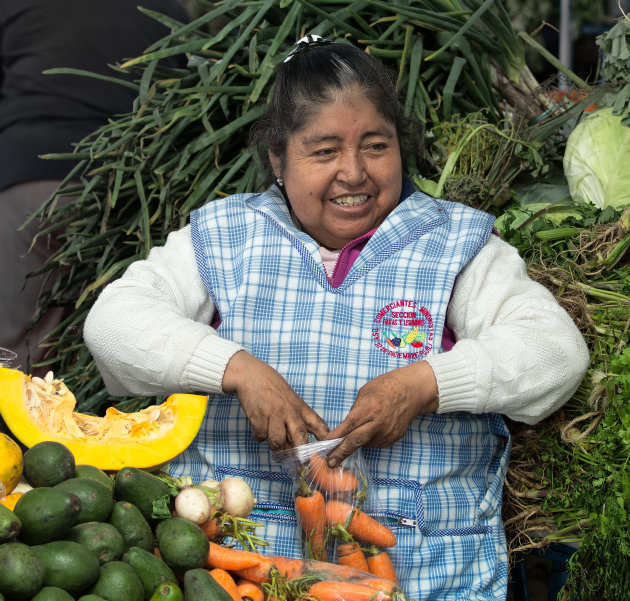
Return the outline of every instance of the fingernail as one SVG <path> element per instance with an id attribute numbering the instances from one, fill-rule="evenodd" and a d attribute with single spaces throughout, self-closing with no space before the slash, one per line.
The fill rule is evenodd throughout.
<path id="1" fill-rule="evenodd" d="M 339 463 L 339 461 L 338 460 L 333 458 L 328 461 L 328 466 L 331 468 L 336 468 Z"/>

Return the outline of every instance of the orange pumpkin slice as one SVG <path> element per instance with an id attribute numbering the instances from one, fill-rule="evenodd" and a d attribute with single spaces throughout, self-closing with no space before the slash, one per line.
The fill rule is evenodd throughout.
<path id="1" fill-rule="evenodd" d="M 162 404 L 150 406 L 138 412 L 124 413 L 111 406 L 102 417 L 75 412 L 76 399 L 64 382 L 49 375 L 44 379 L 28 376 L 18 370 L 0 368 L 0 413 L 14 436 L 28 447 L 43 441 L 61 442 L 73 452 L 77 464 L 87 464 L 109 471 L 117 471 L 127 466 L 151 470 L 163 466 L 187 448 L 193 441 L 201 425 L 207 405 L 208 396 L 188 394 L 173 394 Z"/>

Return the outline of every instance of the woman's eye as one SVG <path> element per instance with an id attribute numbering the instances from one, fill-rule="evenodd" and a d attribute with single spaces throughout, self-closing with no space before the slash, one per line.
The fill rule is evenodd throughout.
<path id="1" fill-rule="evenodd" d="M 327 148 L 325 149 L 320 149 L 314 152 L 314 156 L 319 157 L 325 157 L 331 155 L 334 151 L 333 149 Z"/>
<path id="2" fill-rule="evenodd" d="M 386 149 L 388 144 L 381 142 L 378 143 L 374 143 L 369 146 L 369 150 L 381 151 Z"/>

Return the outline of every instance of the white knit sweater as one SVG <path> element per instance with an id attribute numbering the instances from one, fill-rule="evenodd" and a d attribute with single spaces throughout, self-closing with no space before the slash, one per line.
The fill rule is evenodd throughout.
<path id="1" fill-rule="evenodd" d="M 549 415 L 569 399 L 581 381 L 589 362 L 588 349 L 577 327 L 547 289 L 527 277 L 524 263 L 515 249 L 494 235 L 457 278 L 446 321 L 458 340 L 452 350 L 427 357 L 437 379 L 439 394 L 439 412 L 467 411 L 474 413 L 494 412 L 531 424 Z M 147 260 L 133 263 L 121 278 L 107 286 L 96 301 L 85 322 L 84 337 L 110 393 L 116 395 L 163 395 L 179 392 L 219 393 L 226 363 L 241 346 L 221 337 L 209 326 L 215 307 L 199 276 L 189 227 L 170 234 L 164 247 L 153 247 Z"/>

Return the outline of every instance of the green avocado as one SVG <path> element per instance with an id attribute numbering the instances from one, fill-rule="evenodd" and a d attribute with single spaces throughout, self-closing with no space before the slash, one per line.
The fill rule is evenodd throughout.
<path id="1" fill-rule="evenodd" d="M 104 485 L 113 492 L 114 484 L 114 477 L 106 473 L 106 472 L 95 466 L 84 464 L 80 464 L 75 467 L 74 478 L 86 478 L 93 479 Z"/>
<path id="2" fill-rule="evenodd" d="M 154 538 L 152 529 L 140 510 L 133 503 L 126 501 L 116 501 L 109 519 L 109 523 L 117 528 L 123 538 L 125 551 L 134 546 L 153 552 L 154 546 Z"/>
<path id="3" fill-rule="evenodd" d="M 167 511 L 172 508 L 173 500 L 168 484 L 153 474 L 135 467 L 125 467 L 118 471 L 115 477 L 114 493 L 116 501 L 127 501 L 136 505 L 148 522 L 153 526 L 158 522 L 154 517 L 154 502 L 163 501 L 167 506 Z"/>
<path id="4" fill-rule="evenodd" d="M 74 601 L 74 597 L 62 588 L 57 587 L 45 586 L 33 597 L 32 597 L 31 601 Z"/>
<path id="5" fill-rule="evenodd" d="M 216 580 L 210 575 L 208 571 L 202 568 L 197 568 L 186 571 L 184 575 L 184 601 L 232 601 L 232 598 L 226 590 L 218 584 Z"/>
<path id="6" fill-rule="evenodd" d="M 188 570 L 202 567 L 207 560 L 209 551 L 209 540 L 205 534 L 198 525 L 191 521 L 180 517 L 172 517 L 158 523 L 156 530 L 157 543 L 163 560 L 176 572 L 183 573 Z"/>
<path id="7" fill-rule="evenodd" d="M 90 593 L 102 598 L 107 601 L 143 601 L 145 596 L 143 584 L 134 569 L 128 564 L 122 561 L 111 561 L 102 566 L 98 580 L 90 590 Z"/>
<path id="8" fill-rule="evenodd" d="M 176 577 L 173 571 L 163 560 L 152 553 L 138 547 L 131 547 L 123 556 L 123 561 L 131 566 L 135 571 L 143 585 L 144 595 L 145 601 L 148 601 L 157 587 L 162 584 L 169 582 L 176 582 Z"/>
<path id="9" fill-rule="evenodd" d="M 87 548 L 95 554 L 101 564 L 116 560 L 120 560 L 124 551 L 124 542 L 122 536 L 116 527 L 106 522 L 85 522 L 72 527 L 64 538 L 81 544 Z"/>
<path id="10" fill-rule="evenodd" d="M 0 543 L 8 542 L 16 538 L 20 531 L 21 527 L 21 522 L 17 515 L 11 510 L 0 504 Z"/>
<path id="11" fill-rule="evenodd" d="M 20 542 L 9 542 L 0 545 L 0 592 L 7 600 L 18 601 L 29 599 L 41 589 L 44 584 L 44 567 L 41 561 L 29 546 Z"/>
<path id="12" fill-rule="evenodd" d="M 18 538 L 21 542 L 31 545 L 41 544 L 60 538 L 75 524 L 81 508 L 81 500 L 75 495 L 60 489 L 52 487 L 41 487 L 28 490 L 18 500 L 13 511 L 21 522 L 21 528 Z"/>
<path id="13" fill-rule="evenodd" d="M 53 441 L 42 441 L 27 449 L 23 456 L 23 475 L 28 484 L 35 488 L 44 486 L 51 487 L 65 480 L 74 476 L 75 468 L 75 459 L 73 453 L 63 444 Z"/>
<path id="14" fill-rule="evenodd" d="M 93 521 L 103 522 L 108 520 L 113 508 L 114 500 L 112 492 L 108 487 L 93 479 L 89 478 L 70 478 L 56 485 L 54 488 L 60 490 L 76 495 L 81 501 L 81 508 L 77 518 L 76 523 L 81 523 Z"/>
<path id="15" fill-rule="evenodd" d="M 80 595 L 96 582 L 99 576 L 101 567 L 97 556 L 91 551 L 77 542 L 65 540 L 56 540 L 39 545 L 33 546 L 32 550 L 41 561 L 44 567 L 44 585 L 46 586 L 62 588 L 73 596 Z"/>

